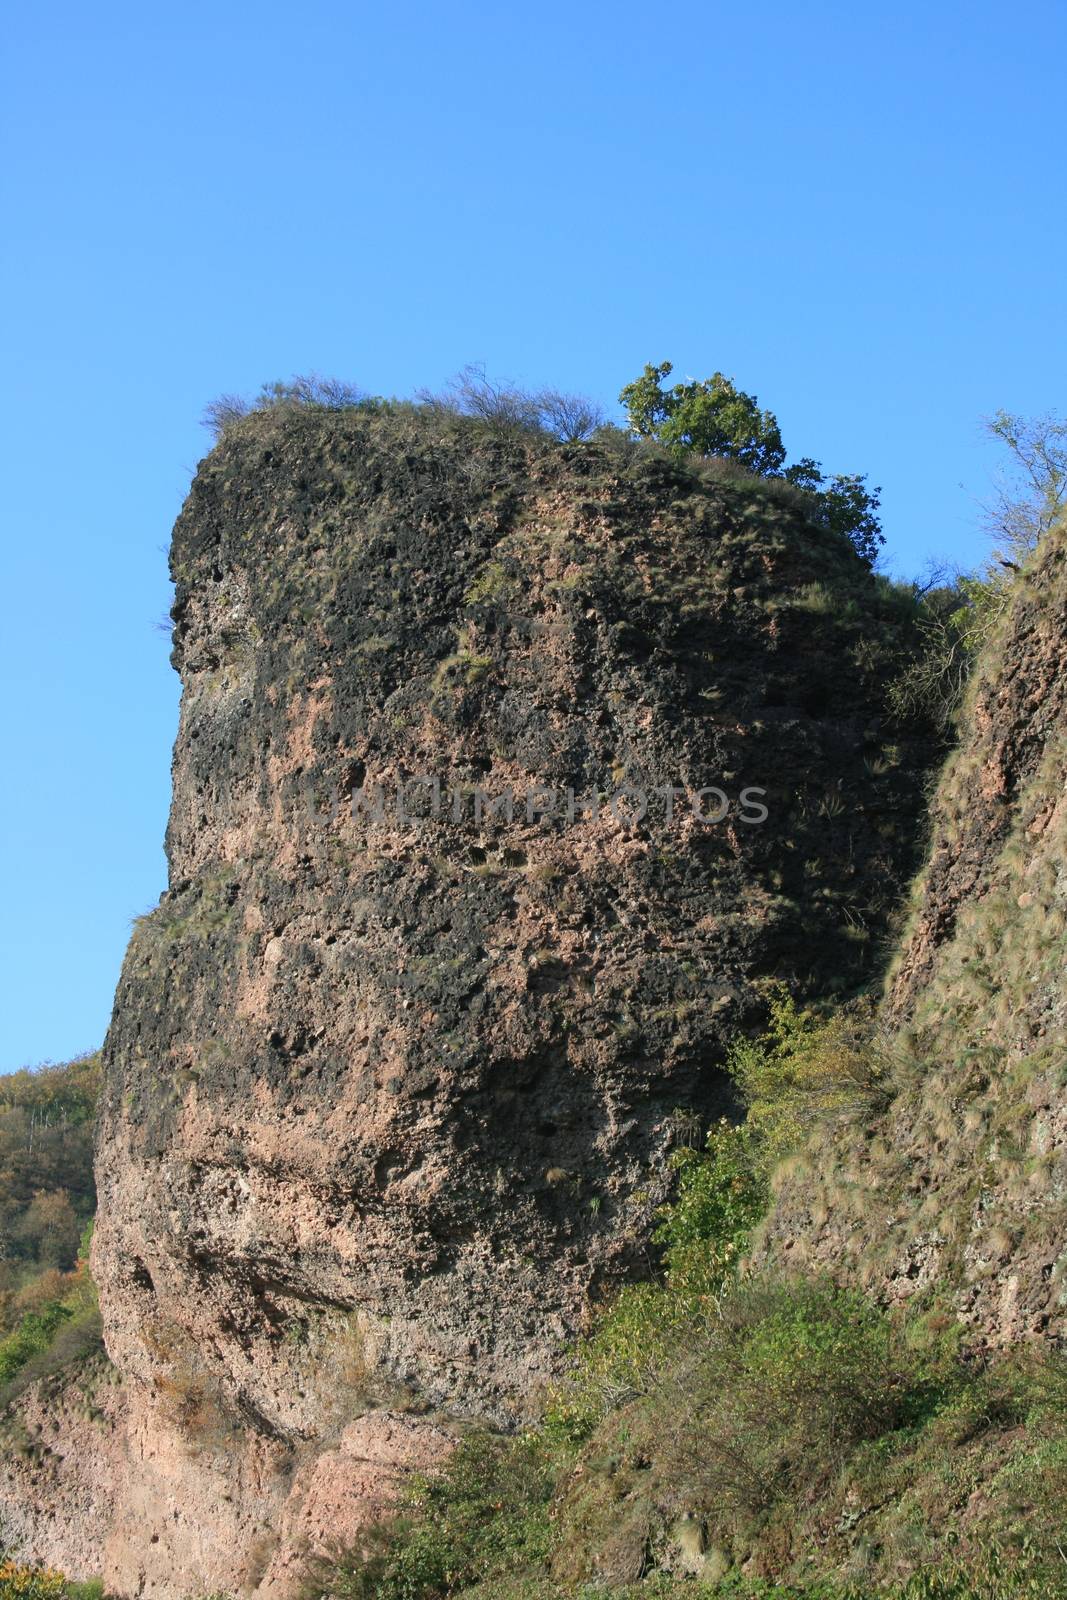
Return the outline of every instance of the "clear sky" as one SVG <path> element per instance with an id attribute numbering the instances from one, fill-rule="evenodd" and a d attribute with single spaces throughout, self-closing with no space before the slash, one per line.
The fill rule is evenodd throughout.
<path id="1" fill-rule="evenodd" d="M 982 555 L 977 508 L 995 462 L 979 420 L 997 406 L 1032 413 L 1065 406 L 1063 68 L 1067 13 L 1064 2 L 837 4 L 541 0 L 540 5 L 310 0 L 146 5 L 62 2 L 9 10 L 0 49 L 5 384 L 3 388 L 2 875 L 0 1070 L 67 1056 L 101 1041 L 130 924 L 165 886 L 162 850 L 178 692 L 158 623 L 170 604 L 163 548 L 206 437 L 197 420 L 210 397 L 313 370 L 391 394 L 439 384 L 470 360 L 503 377 L 587 391 L 608 404 L 646 361 L 673 359 L 679 377 L 724 370 L 778 414 L 789 451 L 880 482 L 891 568 L 911 574 L 934 552 L 968 563 Z"/>

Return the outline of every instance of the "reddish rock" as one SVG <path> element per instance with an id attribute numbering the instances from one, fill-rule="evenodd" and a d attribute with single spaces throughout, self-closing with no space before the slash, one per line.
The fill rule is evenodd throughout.
<path id="1" fill-rule="evenodd" d="M 125 1476 L 96 1532 L 106 1583 L 115 1594 L 281 1593 L 327 1530 L 352 1538 L 415 1462 L 426 1466 L 447 1444 L 446 1417 L 510 1426 L 530 1411 L 592 1306 L 626 1276 L 647 1270 L 649 1229 L 671 1142 L 732 1107 L 721 1063 L 727 1041 L 759 1015 L 761 980 L 783 976 L 801 993 L 854 986 L 870 972 L 912 855 L 927 747 L 886 721 L 884 685 L 908 650 L 911 625 L 898 602 L 792 488 L 611 443 L 568 446 L 496 437 L 445 416 L 281 411 L 239 422 L 200 469 L 174 534 L 174 660 L 184 683 L 168 841 L 170 888 L 131 939 L 106 1048 L 94 1257 L 109 1353 L 126 1386 Z M 514 817 L 475 815 L 474 792 L 517 795 Z M 398 785 L 439 777 L 446 800 L 434 816 L 427 784 L 410 783 L 410 816 L 396 814 Z M 563 799 L 554 816 L 525 810 L 528 796 L 548 788 Z M 766 822 L 740 799 L 746 786 L 765 790 Z M 567 791 L 599 815 L 565 815 Z M 73 1573 L 101 1565 L 83 1552 Z"/>

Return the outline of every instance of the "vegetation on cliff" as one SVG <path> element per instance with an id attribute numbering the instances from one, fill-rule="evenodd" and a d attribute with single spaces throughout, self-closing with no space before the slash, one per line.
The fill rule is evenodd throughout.
<path id="1" fill-rule="evenodd" d="M 769 1197 L 767 1174 L 809 1121 L 843 1114 L 834 1085 L 857 1082 L 853 1066 L 876 1046 L 854 1016 L 819 1019 L 781 1003 L 769 1034 L 738 1046 L 734 1066 L 751 1099 L 745 1124 L 713 1128 L 704 1149 L 678 1152 L 678 1195 L 660 1214 L 661 1273 L 655 1282 L 624 1290 L 577 1350 L 571 1377 L 551 1396 L 541 1426 L 516 1438 L 471 1433 L 439 1476 L 417 1481 L 399 1518 L 357 1548 L 312 1566 L 306 1594 L 354 1600 L 555 1600 L 604 1592 L 818 1600 L 1010 1600 L 1061 1595 L 1067 1575 L 1062 1515 L 1067 1482 L 1067 1360 L 1053 1351 L 1020 1350 L 998 1361 L 969 1343 L 941 1300 L 905 1314 L 825 1278 L 747 1267 L 741 1254 Z"/>
<path id="2" fill-rule="evenodd" d="M 103 1586 L 99 1580 L 71 1581 L 55 1568 L 35 1566 L 9 1558 L 0 1558 L 0 1600 L 103 1600 Z"/>

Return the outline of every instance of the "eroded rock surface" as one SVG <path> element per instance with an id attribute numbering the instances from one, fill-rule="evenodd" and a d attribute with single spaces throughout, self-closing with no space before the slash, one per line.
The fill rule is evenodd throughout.
<path id="1" fill-rule="evenodd" d="M 201 467 L 174 534 L 175 660 L 184 684 L 168 842 L 170 889 L 131 939 L 107 1044 L 95 1257 L 109 1353 L 127 1385 L 129 1479 L 108 1540 L 105 1579 L 117 1593 L 281 1592 L 330 1522 L 350 1534 L 402 1470 L 446 1448 L 457 1417 L 509 1424 L 529 1408 L 592 1304 L 624 1276 L 644 1270 L 650 1220 L 671 1140 L 731 1107 L 721 1062 L 726 1041 L 758 1012 L 761 980 L 784 976 L 801 991 L 851 987 L 875 966 L 891 908 L 911 868 L 926 751 L 886 724 L 883 686 L 908 647 L 906 608 L 782 485 L 675 465 L 654 452 L 500 439 L 444 416 L 283 411 L 242 421 Z M 602 801 L 598 816 L 526 812 L 533 791 Z M 360 1449 L 357 1434 L 400 1409 L 387 1461 Z M 714 786 L 728 802 L 720 821 L 698 820 L 690 797 Z M 497 803 L 511 789 L 516 811 L 475 817 L 475 790 Z M 740 801 L 744 788 L 764 789 L 765 823 Z M 410 818 L 394 807 L 408 781 Z"/>
<path id="2" fill-rule="evenodd" d="M 114 1370 L 99 1353 L 69 1374 L 54 1374 L 29 1386 L 0 1418 L 0 1534 L 5 1552 L 29 1562 L 53 1566 L 66 1573 L 90 1576 L 101 1572 L 105 1564 L 105 1545 L 123 1496 L 126 1479 L 125 1446 L 129 1398 Z"/>

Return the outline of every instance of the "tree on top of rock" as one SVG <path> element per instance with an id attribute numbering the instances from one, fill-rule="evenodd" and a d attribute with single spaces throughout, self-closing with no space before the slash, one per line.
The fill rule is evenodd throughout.
<path id="1" fill-rule="evenodd" d="M 770 411 L 761 411 L 755 398 L 738 389 L 731 379 L 718 372 L 704 382 L 688 381 L 662 390 L 660 382 L 672 372 L 672 364 L 666 361 L 657 366 L 648 364 L 640 377 L 621 391 L 620 402 L 626 406 L 631 429 L 641 437 L 652 438 L 674 449 L 735 459 L 753 472 L 766 476 L 779 474 L 786 458 L 777 421 Z"/>
<path id="2" fill-rule="evenodd" d="M 756 397 L 741 390 L 719 371 L 704 381 L 689 380 L 664 389 L 662 381 L 672 373 L 672 363 L 647 364 L 641 376 L 623 388 L 618 399 L 626 408 L 630 429 L 638 437 L 654 440 L 680 454 L 693 453 L 735 460 L 756 475 L 786 479 L 810 493 L 814 515 L 829 528 L 846 536 L 867 565 L 872 565 L 884 540 L 878 515 L 880 489 L 867 487 L 865 475 L 843 474 L 826 477 L 819 463 L 807 457 L 788 467 L 779 424 L 773 413 L 760 408 Z"/>

